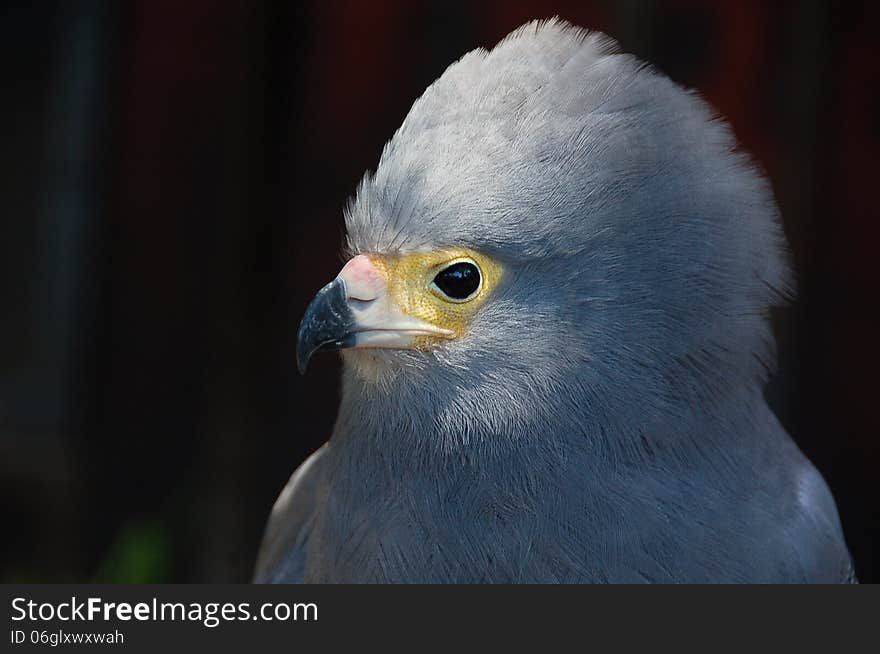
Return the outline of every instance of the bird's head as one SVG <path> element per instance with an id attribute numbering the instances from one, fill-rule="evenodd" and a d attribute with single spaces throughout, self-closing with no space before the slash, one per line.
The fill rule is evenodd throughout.
<path id="1" fill-rule="evenodd" d="M 585 414 L 627 418 L 617 429 L 639 431 L 645 421 L 707 407 L 734 385 L 759 385 L 772 343 L 764 314 L 787 279 L 774 203 L 767 185 L 700 99 L 627 55 L 616 54 L 609 39 L 553 21 L 526 24 L 489 52 L 476 49 L 454 64 L 421 96 L 384 150 L 375 173 L 366 175 L 345 215 L 351 259 L 309 306 L 299 331 L 298 358 L 302 370 L 316 351 L 344 349 L 348 385 L 415 416 L 414 402 L 450 432 L 521 431 L 529 424 L 562 415 L 583 426 Z"/>

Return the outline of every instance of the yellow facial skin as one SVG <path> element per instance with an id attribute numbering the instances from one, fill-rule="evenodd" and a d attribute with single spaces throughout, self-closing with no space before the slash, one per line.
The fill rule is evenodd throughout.
<path id="1" fill-rule="evenodd" d="M 466 248 L 454 248 L 422 253 L 387 256 L 367 255 L 386 283 L 390 297 L 406 315 L 423 320 L 441 328 L 453 331 L 458 338 L 463 335 L 470 320 L 494 290 L 502 276 L 503 270 L 500 264 L 484 254 Z M 452 300 L 432 286 L 432 281 L 439 271 L 462 259 L 469 259 L 479 266 L 482 281 L 479 289 L 473 296 L 463 301 Z M 417 349 L 424 349 L 444 338 L 428 335 L 417 338 L 413 345 Z"/>

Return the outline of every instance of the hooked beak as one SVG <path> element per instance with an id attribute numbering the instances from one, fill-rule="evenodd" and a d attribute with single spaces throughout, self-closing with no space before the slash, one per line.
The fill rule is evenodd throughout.
<path id="1" fill-rule="evenodd" d="M 412 348 L 417 337 L 428 335 L 451 338 L 455 333 L 406 315 L 389 295 L 386 282 L 367 256 L 358 255 L 347 262 L 336 278 L 320 290 L 307 308 L 298 331 L 297 362 L 300 373 L 304 373 L 313 354 L 320 351 L 333 351 L 348 348 L 374 348 L 407 349 Z"/>

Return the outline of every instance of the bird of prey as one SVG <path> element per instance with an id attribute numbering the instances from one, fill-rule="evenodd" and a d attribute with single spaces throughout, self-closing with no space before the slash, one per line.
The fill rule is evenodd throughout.
<path id="1" fill-rule="evenodd" d="M 774 365 L 774 342 L 766 313 L 791 292 L 784 241 L 770 187 L 703 100 L 617 48 L 607 37 L 554 20 L 524 24 L 490 51 L 475 49 L 450 66 L 420 97 L 383 151 L 376 171 L 365 175 L 345 213 L 350 260 L 305 310 L 296 352 L 302 370 L 316 351 L 341 350 L 343 364 L 341 402 L 332 437 L 293 474 L 272 510 L 256 567 L 256 582 L 843 582 L 855 580 L 834 500 L 820 474 L 798 449 L 766 404 L 762 390 Z"/>

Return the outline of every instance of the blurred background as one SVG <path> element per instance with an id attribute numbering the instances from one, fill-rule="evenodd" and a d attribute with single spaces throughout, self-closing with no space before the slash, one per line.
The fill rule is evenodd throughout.
<path id="1" fill-rule="evenodd" d="M 338 361 L 323 356 L 302 379 L 295 371 L 294 340 L 299 317 L 312 294 L 339 269 L 343 205 L 422 90 L 468 49 L 490 46 L 526 20 L 557 15 L 580 25 L 602 30 L 679 82 L 697 89 L 731 122 L 740 141 L 760 161 L 774 185 L 801 285 L 799 300 L 774 316 L 782 367 L 766 393 L 789 432 L 826 477 L 836 497 L 860 579 L 880 581 L 880 412 L 877 407 L 880 342 L 877 190 L 880 102 L 878 3 L 606 0 L 589 2 L 317 2 L 136 1 L 6 2 L 0 11 L 0 397 L 0 581 L 220 582 L 248 580 L 268 509 L 293 469 L 329 436 L 337 407 Z"/>

